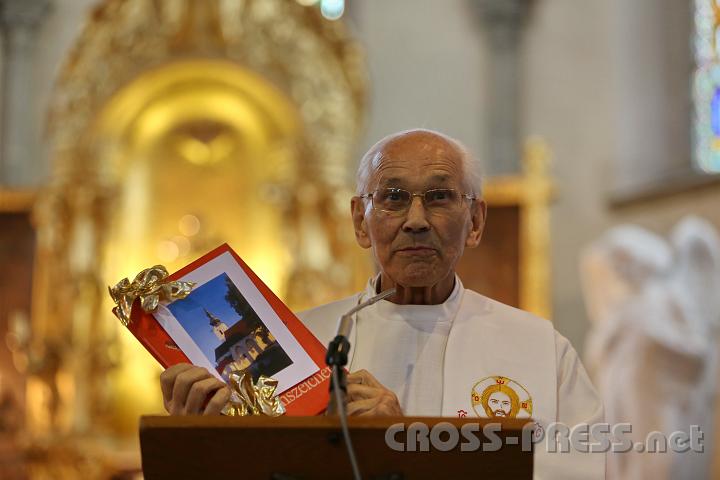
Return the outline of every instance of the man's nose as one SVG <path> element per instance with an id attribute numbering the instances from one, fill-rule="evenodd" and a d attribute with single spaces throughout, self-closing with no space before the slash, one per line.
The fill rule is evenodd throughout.
<path id="1" fill-rule="evenodd" d="M 412 200 L 408 210 L 406 220 L 403 226 L 403 230 L 410 233 L 414 233 L 423 232 L 429 230 L 430 226 L 429 222 L 427 220 L 427 212 L 424 206 L 421 198 L 416 196 Z"/>

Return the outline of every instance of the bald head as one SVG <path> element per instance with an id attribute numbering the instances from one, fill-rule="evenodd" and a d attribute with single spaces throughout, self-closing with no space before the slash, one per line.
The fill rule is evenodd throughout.
<path id="1" fill-rule="evenodd" d="M 366 193 L 370 187 L 369 183 L 373 173 L 386 158 L 391 158 L 397 152 L 411 152 L 418 155 L 430 155 L 459 160 L 462 171 L 462 182 L 466 192 L 481 196 L 482 176 L 478 162 L 470 155 L 466 147 L 460 142 L 439 132 L 425 129 L 413 129 L 392 134 L 382 139 L 370 148 L 360 161 L 356 178 L 356 190 L 358 194 Z"/>

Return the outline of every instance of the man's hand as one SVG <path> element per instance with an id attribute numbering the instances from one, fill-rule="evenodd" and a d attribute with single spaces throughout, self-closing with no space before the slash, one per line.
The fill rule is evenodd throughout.
<path id="1" fill-rule="evenodd" d="M 366 416 L 402 416 L 403 414 L 396 395 L 377 381 L 374 376 L 365 370 L 359 370 L 347 376 L 347 411 L 348 415 Z"/>
<path id="2" fill-rule="evenodd" d="M 171 366 L 162 373 L 160 377 L 164 405 L 166 410 L 172 415 L 218 415 L 231 397 L 229 387 L 210 373 L 207 369 L 184 363 Z"/>

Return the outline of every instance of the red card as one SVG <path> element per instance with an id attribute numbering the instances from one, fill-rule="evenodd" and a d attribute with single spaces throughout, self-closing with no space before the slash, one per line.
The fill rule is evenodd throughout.
<path id="1" fill-rule="evenodd" d="M 253 367 L 262 364 L 264 368 L 272 368 L 273 378 L 293 379 L 285 374 L 293 369 L 301 375 L 302 381 L 283 380 L 279 386 L 285 390 L 279 395 L 289 416 L 307 416 L 319 414 L 325 410 L 329 396 L 330 369 L 325 365 L 325 348 L 288 308 L 258 277 L 228 245 L 224 244 L 169 276 L 172 281 L 200 275 L 213 262 L 228 260 L 227 254 L 231 255 L 239 272 L 232 279 L 218 276 L 202 285 L 197 285 L 185 300 L 175 300 L 164 309 L 168 314 L 147 314 L 140 308 L 138 300 L 133 306 L 129 330 L 165 368 L 178 363 L 206 364 L 189 360 L 198 358 L 198 352 L 204 352 L 218 372 L 232 359 L 253 362 Z M 236 314 L 219 300 L 218 287 L 223 280 L 231 283 L 228 293 L 235 284 L 238 290 L 233 295 L 243 301 L 244 310 Z M 170 326 L 164 318 L 173 315 L 185 322 L 182 330 Z M 237 315 L 229 327 L 213 310 L 227 312 L 226 317 Z M 302 354 L 285 354 L 287 345 L 298 345 L 302 348 L 291 350 Z M 254 308 L 246 300 L 247 292 L 254 295 Z M 178 333 L 189 336 L 193 343 L 186 343 Z M 257 326 L 251 337 L 248 325 Z M 278 318 L 286 328 L 278 328 Z M 201 306 L 206 318 L 198 313 Z M 303 372 L 315 372 L 306 377 Z M 177 345 L 185 345 L 185 352 Z M 244 319 L 242 313 L 250 313 Z M 167 327 L 173 335 L 168 334 Z"/>

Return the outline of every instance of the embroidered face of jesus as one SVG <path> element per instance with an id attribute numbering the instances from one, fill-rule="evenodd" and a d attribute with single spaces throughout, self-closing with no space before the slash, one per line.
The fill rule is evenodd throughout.
<path id="1" fill-rule="evenodd" d="M 488 417 L 514 418 L 517 416 L 519 407 L 519 398 L 516 392 L 511 388 L 503 384 L 494 384 L 486 388 L 481 395 L 481 403 Z"/>
<path id="2" fill-rule="evenodd" d="M 509 396 L 501 392 L 496 392 L 491 394 L 489 398 L 488 403 L 492 411 L 494 416 L 499 417 L 507 417 L 511 412 L 511 402 Z"/>

